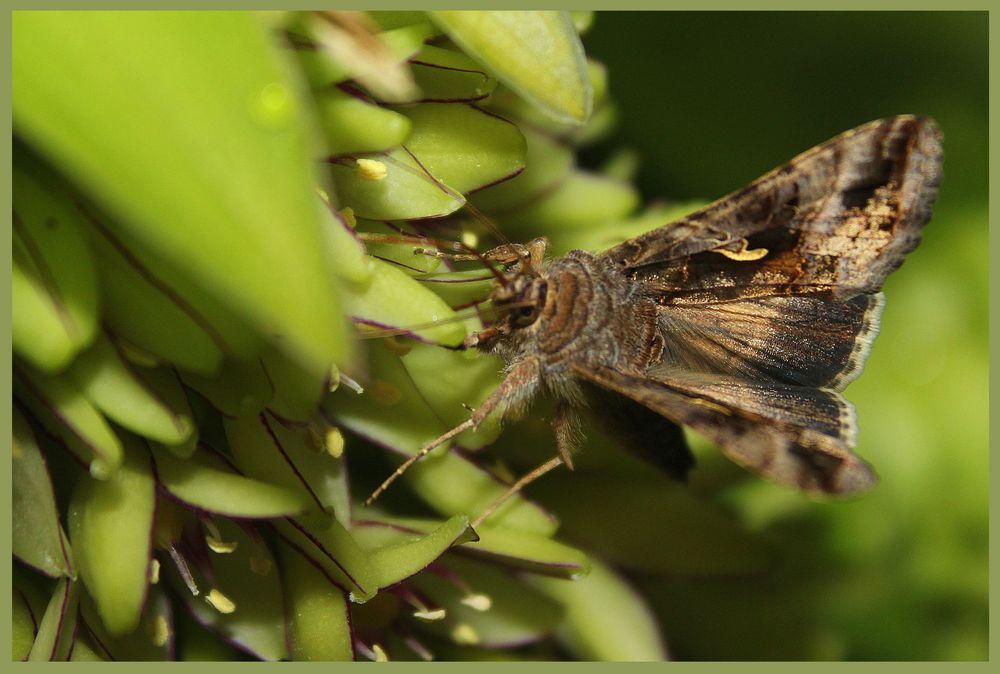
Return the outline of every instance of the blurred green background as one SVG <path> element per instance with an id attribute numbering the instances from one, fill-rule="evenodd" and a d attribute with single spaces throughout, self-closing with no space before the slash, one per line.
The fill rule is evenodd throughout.
<path id="1" fill-rule="evenodd" d="M 589 54 L 607 64 L 621 122 L 614 137 L 584 155 L 595 164 L 620 145 L 636 148 L 642 160 L 637 182 L 647 201 L 720 197 L 806 149 L 860 123 L 893 114 L 912 113 L 936 117 L 945 135 L 944 179 L 935 213 L 921 245 L 886 283 L 887 309 L 865 373 L 846 392 L 859 409 L 859 453 L 874 464 L 883 481 L 875 491 L 850 502 L 818 503 L 755 480 L 732 495 L 734 510 L 776 545 L 781 560 L 773 572 L 747 578 L 639 580 L 662 621 L 673 655 L 682 659 L 824 658 L 873 660 L 986 659 L 988 654 L 987 267 L 987 13 L 866 12 L 862 13 L 665 13 L 600 12 L 585 42 Z"/>

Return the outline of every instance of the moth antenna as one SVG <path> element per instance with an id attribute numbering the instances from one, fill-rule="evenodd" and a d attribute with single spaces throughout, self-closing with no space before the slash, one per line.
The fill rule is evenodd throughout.
<path id="1" fill-rule="evenodd" d="M 409 458 L 390 475 L 364 502 L 364 506 L 370 506 L 388 487 L 410 467 L 437 447 L 453 438 L 468 429 L 474 427 L 474 420 L 471 418 L 453 428 L 425 445 L 415 454 Z"/>
<path id="2" fill-rule="evenodd" d="M 356 234 L 361 240 L 376 243 L 403 244 L 428 245 L 432 245 L 440 249 L 458 252 L 464 250 L 463 244 L 453 241 L 433 238 L 421 235 L 393 234 L 388 234 L 358 231 Z"/>
<path id="3" fill-rule="evenodd" d="M 405 264 L 396 260 L 377 255 L 370 254 L 372 258 L 378 259 L 389 264 L 406 269 L 412 272 L 422 273 L 424 272 L 420 268 Z"/>
<path id="4" fill-rule="evenodd" d="M 378 326 L 373 326 L 361 320 L 355 321 L 361 325 L 367 325 L 372 331 L 367 334 L 359 334 L 357 338 L 364 339 L 371 339 L 401 335 L 409 333 L 415 330 L 426 329 L 479 317 L 477 309 L 466 313 L 457 313 L 453 316 L 436 321 L 397 327 L 393 328 L 382 328 Z"/>
<path id="5" fill-rule="evenodd" d="M 510 243 L 509 239 L 502 232 L 491 219 L 474 206 L 469 201 L 465 201 L 464 207 L 471 215 L 485 227 L 487 231 L 491 234 L 502 244 Z"/>
<path id="6" fill-rule="evenodd" d="M 449 259 L 457 261 L 477 261 L 481 263 L 502 286 L 506 287 L 507 280 L 503 273 L 493 266 L 485 255 L 479 252 L 470 246 L 462 242 L 453 242 L 460 248 L 469 252 L 460 254 L 428 250 L 420 248 L 414 250 L 414 254 L 420 254 L 443 259 Z"/>
<path id="7" fill-rule="evenodd" d="M 527 485 L 564 463 L 562 457 L 556 456 L 537 467 L 533 470 L 519 479 L 503 494 L 489 505 L 486 510 L 474 519 L 470 524 L 473 529 L 477 528 L 504 503 L 520 491 Z"/>
<path id="8" fill-rule="evenodd" d="M 492 275 L 488 276 L 470 277 L 454 279 L 426 276 L 415 275 L 413 279 L 419 282 L 431 284 L 435 283 L 446 284 L 451 284 L 472 283 L 494 279 Z M 471 306 L 475 304 L 480 304 L 489 300 L 491 298 L 488 297 L 464 304 L 460 306 Z"/>
<path id="9" fill-rule="evenodd" d="M 411 236 L 403 234 L 395 235 L 367 232 L 357 232 L 358 237 L 363 241 L 368 241 L 376 243 L 405 244 L 432 245 L 439 249 L 454 251 L 450 253 L 426 250 L 422 248 L 418 248 L 413 252 L 434 257 L 447 258 L 480 262 L 502 286 L 506 287 L 508 282 L 505 276 L 485 258 L 483 254 L 463 242 L 443 240 L 424 236 Z M 464 255 L 457 252 L 465 251 Z"/>
<path id="10" fill-rule="evenodd" d="M 492 297 L 486 297 L 476 300 L 472 300 L 462 304 L 451 307 L 457 311 L 463 309 L 474 308 L 478 314 L 480 305 L 488 303 L 492 301 Z"/>

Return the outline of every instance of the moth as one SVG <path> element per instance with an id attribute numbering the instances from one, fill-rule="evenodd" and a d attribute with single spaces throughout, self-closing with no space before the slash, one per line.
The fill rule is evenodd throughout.
<path id="1" fill-rule="evenodd" d="M 372 494 L 371 501 L 414 461 L 495 413 L 506 414 L 524 407 L 539 392 L 556 400 L 553 422 L 558 455 L 513 485 L 508 494 L 562 463 L 571 468 L 580 411 L 588 407 L 613 428 L 617 440 L 681 479 L 695 463 L 679 427 L 684 424 L 719 446 L 730 459 L 765 478 L 809 492 L 840 495 L 868 489 L 878 481 L 871 467 L 853 452 L 857 433 L 854 408 L 840 393 L 860 373 L 878 329 L 884 280 L 918 244 L 937 195 L 942 163 L 941 133 L 933 119 L 904 115 L 867 123 L 809 150 L 739 190 L 694 213 L 597 254 L 578 250 L 546 261 L 546 239 L 499 246 L 483 255 L 501 268 L 490 295 L 498 320 L 465 339 L 464 346 L 498 354 L 507 363 L 502 383 L 464 422 L 423 447 Z"/>

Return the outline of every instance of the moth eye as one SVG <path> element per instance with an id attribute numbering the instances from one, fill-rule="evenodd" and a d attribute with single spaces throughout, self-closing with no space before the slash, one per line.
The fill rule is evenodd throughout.
<path id="1" fill-rule="evenodd" d="M 522 307 L 517 310 L 514 315 L 514 324 L 520 327 L 525 327 L 534 323 L 538 316 L 539 312 L 538 306 L 532 305 L 533 306 Z"/>

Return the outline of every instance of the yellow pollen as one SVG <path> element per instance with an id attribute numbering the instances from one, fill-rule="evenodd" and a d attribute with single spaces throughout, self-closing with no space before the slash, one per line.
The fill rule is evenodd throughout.
<path id="1" fill-rule="evenodd" d="M 475 645 L 480 643 L 480 637 L 475 629 L 470 625 L 466 623 L 460 623 L 453 628 L 451 632 L 451 637 L 455 643 L 463 645 Z"/>
<path id="2" fill-rule="evenodd" d="M 366 180 L 379 181 L 383 180 L 387 174 L 387 167 L 385 163 L 377 160 L 361 158 L 357 160 L 356 170 L 359 177 Z"/>
<path id="3" fill-rule="evenodd" d="M 169 639 L 171 633 L 169 624 L 164 616 L 158 615 L 150 626 L 150 636 L 154 645 L 158 647 L 162 647 L 166 645 Z"/>
<path id="4" fill-rule="evenodd" d="M 482 593 L 472 593 L 460 600 L 460 603 L 473 609 L 480 612 L 488 611 L 492 606 L 492 600 L 490 596 Z"/>
<path id="5" fill-rule="evenodd" d="M 335 458 L 339 458 L 343 455 L 344 449 L 344 438 L 339 428 L 331 426 L 327 431 L 325 437 L 325 447 L 328 454 Z"/>
<path id="6" fill-rule="evenodd" d="M 234 612 L 236 608 L 235 603 L 221 592 L 217 589 L 212 589 L 206 597 L 206 601 L 214 607 L 218 612 L 225 614 L 230 614 Z"/>
<path id="7" fill-rule="evenodd" d="M 461 239 L 462 243 L 469 247 L 474 249 L 477 248 L 479 242 L 479 238 L 477 234 L 472 231 L 467 230 L 462 232 Z"/>
<path id="8" fill-rule="evenodd" d="M 234 541 L 224 541 L 211 535 L 206 535 L 205 539 L 208 546 L 213 552 L 220 554 L 228 554 L 234 552 L 238 546 L 238 542 Z"/>
<path id="9" fill-rule="evenodd" d="M 446 609 L 442 608 L 441 609 L 431 610 L 422 610 L 413 612 L 413 616 L 419 619 L 427 621 L 438 621 L 443 619 L 446 617 L 447 613 Z"/>

